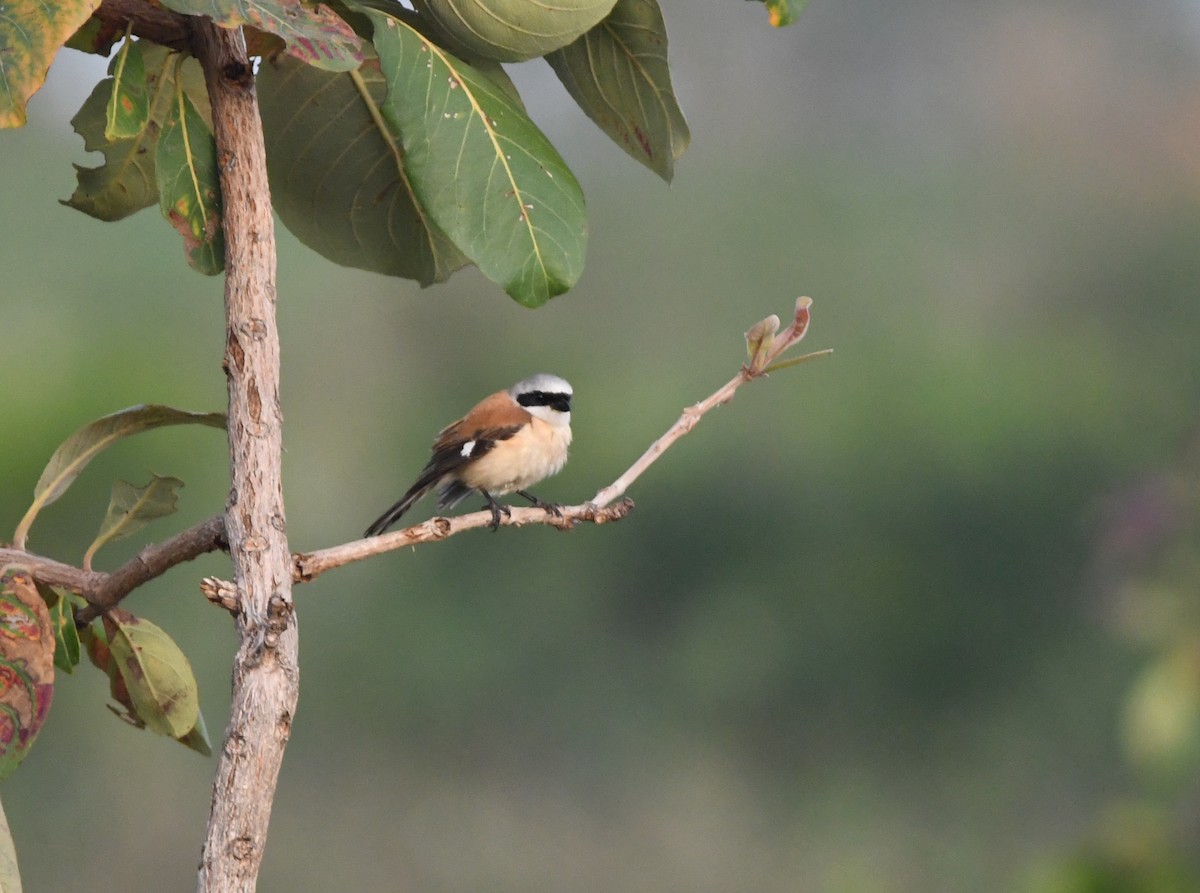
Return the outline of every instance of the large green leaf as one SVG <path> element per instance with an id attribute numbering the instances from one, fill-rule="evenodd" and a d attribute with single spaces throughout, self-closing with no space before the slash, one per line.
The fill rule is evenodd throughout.
<path id="1" fill-rule="evenodd" d="M 155 167 L 155 149 L 163 121 L 171 109 L 177 77 L 203 118 L 208 120 L 210 115 L 202 72 L 197 62 L 190 58 L 177 65 L 179 59 L 163 47 L 152 45 L 143 51 L 148 111 L 142 128 L 132 136 L 110 139 L 106 135 L 108 111 L 118 90 L 115 76 L 98 83 L 71 123 L 83 139 L 87 151 L 104 153 L 105 163 L 92 169 L 76 165 L 78 184 L 74 194 L 64 203 L 101 220 L 118 220 L 158 202 L 158 192 Z M 123 73 L 127 91 L 132 89 L 130 74 Z M 115 74 L 117 63 L 115 59 L 110 68 Z"/>
<path id="2" fill-rule="evenodd" d="M 507 93 L 512 101 L 524 110 L 524 103 L 511 79 L 500 62 L 474 52 L 442 27 L 436 19 L 429 15 L 420 15 L 399 5 L 398 0 L 352 0 L 352 7 L 347 7 L 344 15 L 360 34 L 372 34 L 373 28 L 365 13 L 367 9 L 376 9 L 404 22 L 483 74 L 490 78 Z"/>
<path id="3" fill-rule="evenodd" d="M 582 271 L 587 235 L 583 196 L 577 180 L 548 140 L 495 82 L 443 50 L 405 23 L 372 9 L 376 45 L 389 91 L 382 110 L 402 138 L 406 167 L 421 205 L 469 258 L 520 303 L 534 308 L 574 285 Z"/>
<path id="4" fill-rule="evenodd" d="M 481 56 L 499 61 L 519 61 L 541 56 L 568 44 L 604 18 L 614 6 L 615 0 L 491 0 L 415 0 L 414 4 L 420 13 L 432 18 L 459 43 Z"/>
<path id="5" fill-rule="evenodd" d="M 163 6 L 184 14 L 207 16 L 220 25 L 230 28 L 248 25 L 281 38 L 285 43 L 287 52 L 308 64 L 328 70 L 343 71 L 356 69 L 362 60 L 359 40 L 352 28 L 328 7 L 321 4 L 305 4 L 297 0 L 161 0 Z"/>
<path id="6" fill-rule="evenodd" d="M 219 179 L 215 138 L 185 91 L 177 89 L 157 141 L 155 163 L 159 202 L 163 215 L 182 236 L 188 263 L 199 272 L 209 275 L 220 273 L 224 267 L 224 246 Z"/>
<path id="7" fill-rule="evenodd" d="M 666 29 L 657 0 L 620 0 L 606 19 L 571 44 L 545 57 L 576 102 L 621 148 L 669 182 L 673 177 L 674 161 L 682 155 L 690 140 L 690 131 L 675 98 L 668 66 Z"/>
<path id="8" fill-rule="evenodd" d="M 83 560 L 84 569 L 90 571 L 92 559 L 97 551 L 106 544 L 133 534 L 152 521 L 174 513 L 178 506 L 178 489 L 184 486 L 184 482 L 176 477 L 153 475 L 150 482 L 141 488 L 120 480 L 114 483 L 109 505 L 96 538 L 85 553 Z"/>
<path id="9" fill-rule="evenodd" d="M 121 438 L 161 427 L 185 424 L 195 424 L 224 429 L 226 422 L 225 413 L 198 413 L 185 411 L 162 405 L 139 405 L 102 417 L 78 429 L 56 449 L 35 486 L 34 500 L 19 524 L 13 538 L 14 548 L 24 549 L 29 528 L 41 509 L 57 500 L 96 455 Z"/>
<path id="10" fill-rule="evenodd" d="M 50 65 L 59 48 L 83 25 L 100 4 L 100 0 L 59 0 L 50 4 L 39 0 L 6 0 L 0 7 L 0 127 L 20 127 L 26 122 L 26 102 L 43 84 Z"/>
<path id="11" fill-rule="evenodd" d="M 376 58 L 369 58 L 358 71 L 350 74 L 325 72 L 285 57 L 261 65 L 258 81 L 258 95 L 264 127 L 270 183 L 275 208 L 286 227 L 309 247 L 336 263 L 417 280 L 423 285 L 443 281 L 468 261 L 416 201 L 403 164 L 399 138 L 379 110 L 387 90 Z"/>

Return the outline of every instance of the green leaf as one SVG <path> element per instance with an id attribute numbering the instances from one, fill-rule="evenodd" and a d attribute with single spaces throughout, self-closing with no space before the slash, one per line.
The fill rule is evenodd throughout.
<path id="1" fill-rule="evenodd" d="M 197 725 L 199 714 L 198 688 L 188 660 L 176 643 L 157 625 L 119 609 L 114 609 L 104 616 L 104 624 L 112 663 L 124 682 L 136 719 L 154 732 L 176 738 L 186 735 Z"/>
<path id="2" fill-rule="evenodd" d="M 149 96 L 141 42 L 126 38 L 114 61 L 113 82 L 106 113 L 105 139 L 111 142 L 120 139 L 132 139 L 144 130 L 149 120 Z"/>
<path id="3" fill-rule="evenodd" d="M 224 269 L 224 245 L 221 211 L 220 189 L 215 142 L 212 132 L 184 91 L 178 89 L 157 142 L 155 164 L 160 208 L 164 216 L 183 238 L 185 252 L 189 265 L 205 275 L 216 275 Z"/>
<path id="4" fill-rule="evenodd" d="M 753 371 L 759 371 L 764 367 L 774 342 L 780 323 L 778 316 L 772 315 L 755 324 L 745 335 L 748 357 L 748 368 Z"/>
<path id="5" fill-rule="evenodd" d="M 195 424 L 224 429 L 226 422 L 225 413 L 198 413 L 185 411 L 162 405 L 140 405 L 119 411 L 91 422 L 76 431 L 56 449 L 35 486 L 34 499 L 14 534 L 13 544 L 16 549 L 24 549 L 29 528 L 41 509 L 57 500 L 95 456 L 121 438 L 160 427 L 185 424 Z"/>
<path id="6" fill-rule="evenodd" d="M 22 126 L 26 121 L 26 106 L 29 99 L 42 85 L 50 65 L 59 48 L 84 24 L 100 4 L 99 0 L 62 0 L 52 3 L 35 0 L 6 0 L 0 7 L 0 119 L 0 127 L 9 128 Z"/>
<path id="7" fill-rule="evenodd" d="M 477 54 L 447 31 L 430 15 L 420 15 L 399 5 L 396 0 L 352 0 L 353 7 L 346 12 L 347 20 L 361 33 L 372 34 L 372 25 L 365 15 L 366 10 L 374 9 L 404 22 L 483 74 L 490 78 L 524 111 L 524 103 L 516 87 L 500 62 Z"/>
<path id="8" fill-rule="evenodd" d="M 768 10 L 769 23 L 774 27 L 783 27 L 794 23 L 808 4 L 809 0 L 760 0 Z"/>
<path id="9" fill-rule="evenodd" d="M 161 0 L 163 6 L 183 14 L 207 16 L 222 27 L 231 28 L 247 25 L 284 39 L 287 52 L 309 65 L 332 71 L 346 71 L 356 69 L 362 60 L 359 39 L 350 26 L 325 5 L 317 4 L 310 6 L 296 0 Z"/>
<path id="10" fill-rule="evenodd" d="M 22 888 L 15 847 L 8 821 L 0 803 L 0 893 L 22 893 Z"/>
<path id="11" fill-rule="evenodd" d="M 143 53 L 148 95 L 148 117 L 142 129 L 130 138 L 110 140 L 105 136 L 108 109 L 116 82 L 116 78 L 108 78 L 98 84 L 71 122 L 77 133 L 83 137 L 86 151 L 101 151 L 105 157 L 105 164 L 94 168 L 76 166 L 78 185 L 72 197 L 63 203 L 103 221 L 119 220 L 158 201 L 154 149 L 162 123 L 171 108 L 177 77 L 206 121 L 210 115 L 202 71 L 194 59 L 185 59 L 180 66 L 177 58 L 164 48 L 151 44 Z"/>
<path id="12" fill-rule="evenodd" d="M 261 65 L 257 87 L 266 144 L 269 177 L 274 206 L 282 221 L 301 242 L 336 263 L 416 280 L 423 285 L 443 281 L 468 261 L 416 201 L 403 164 L 399 137 L 386 122 L 379 107 L 387 91 L 376 58 L 368 58 L 356 73 L 329 73 L 285 57 Z"/>
<path id="13" fill-rule="evenodd" d="M 521 61 L 543 55 L 566 45 L 601 21 L 613 8 L 615 0 L 556 0 L 552 4 L 541 0 L 415 0 L 414 5 L 420 13 L 433 19 L 456 40 L 481 56 L 498 61 Z"/>
<path id="14" fill-rule="evenodd" d="M 93 557 L 100 547 L 108 543 L 135 533 L 151 521 L 174 513 L 178 506 L 178 489 L 184 486 L 183 481 L 174 477 L 153 475 L 151 480 L 145 487 L 138 487 L 121 480 L 114 483 L 109 506 L 96 538 L 83 557 L 83 569 L 90 571 Z"/>
<path id="15" fill-rule="evenodd" d="M 390 124 L 401 134 L 406 167 L 418 200 L 435 222 L 478 267 L 520 303 L 534 308 L 571 287 L 582 273 L 587 233 L 582 191 L 569 168 L 543 134 L 494 82 L 420 35 L 413 27 L 376 11 L 369 11 L 388 92 L 383 111 Z"/>
<path id="16" fill-rule="evenodd" d="M 674 162 L 683 154 L 690 140 L 690 131 L 675 98 L 668 67 L 665 23 L 656 0 L 620 0 L 606 19 L 574 42 L 545 58 L 581 109 L 626 152 L 669 182 L 673 176 Z"/>
<path id="17" fill-rule="evenodd" d="M 74 620 L 74 599 L 83 600 L 76 596 L 71 596 L 50 586 L 38 583 L 37 588 L 48 607 L 51 626 L 55 636 L 54 668 L 71 675 L 80 661 L 81 653 L 79 633 Z"/>
<path id="18" fill-rule="evenodd" d="M 202 711 L 198 711 L 196 723 L 190 731 L 177 739 L 184 745 L 206 757 L 212 755 L 211 742 Z"/>

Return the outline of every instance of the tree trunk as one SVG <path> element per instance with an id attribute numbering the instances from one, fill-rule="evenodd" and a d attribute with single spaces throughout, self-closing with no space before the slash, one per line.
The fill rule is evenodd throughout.
<path id="1" fill-rule="evenodd" d="M 241 640 L 233 668 L 231 717 L 219 758 L 208 828 L 199 867 L 198 890 L 202 893 L 238 893 L 254 891 L 263 855 L 276 784 L 298 697 L 298 638 L 291 595 L 292 567 L 287 540 L 281 481 L 281 413 L 279 399 L 280 350 L 276 324 L 275 243 L 263 137 L 251 67 L 240 29 L 224 30 L 205 18 L 196 18 L 194 46 L 203 67 L 210 96 L 220 172 L 226 252 L 225 297 L 227 336 L 224 364 L 229 388 L 228 430 L 231 460 L 231 488 L 226 511 L 226 526 L 239 605 L 235 616 Z"/>

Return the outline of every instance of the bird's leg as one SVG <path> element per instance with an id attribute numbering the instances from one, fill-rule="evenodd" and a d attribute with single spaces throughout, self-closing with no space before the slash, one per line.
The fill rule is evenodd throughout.
<path id="1" fill-rule="evenodd" d="M 515 492 L 519 495 L 530 501 L 536 507 L 542 508 L 548 513 L 560 518 L 563 517 L 560 503 L 549 503 L 542 500 L 525 490 L 516 490 Z"/>
<path id="2" fill-rule="evenodd" d="M 492 517 L 492 521 L 491 526 L 494 532 L 499 529 L 501 514 L 505 516 L 511 516 L 511 512 L 508 507 L 497 502 L 495 498 L 485 490 L 480 489 L 480 492 L 487 501 L 486 507 L 490 510 Z"/>

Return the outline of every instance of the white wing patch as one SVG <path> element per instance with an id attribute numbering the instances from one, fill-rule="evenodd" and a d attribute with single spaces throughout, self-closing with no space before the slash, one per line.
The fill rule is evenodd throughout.
<path id="1" fill-rule="evenodd" d="M 471 440 L 464 443 L 461 449 L 460 453 L 463 458 L 469 458 L 472 454 L 476 444 L 476 440 Z"/>

